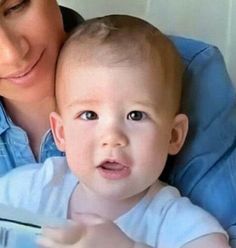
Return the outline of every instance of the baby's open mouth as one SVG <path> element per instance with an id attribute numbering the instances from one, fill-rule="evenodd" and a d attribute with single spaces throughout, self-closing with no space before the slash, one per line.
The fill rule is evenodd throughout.
<path id="1" fill-rule="evenodd" d="M 110 170 L 110 171 L 114 170 L 118 170 L 118 171 L 123 169 L 127 166 L 125 166 L 119 163 L 115 162 L 106 162 L 102 163 L 99 167 L 105 170 Z"/>
<path id="2" fill-rule="evenodd" d="M 104 161 L 97 167 L 99 172 L 102 176 L 103 177 L 107 179 L 113 180 L 114 179 L 120 179 L 128 176 L 131 172 L 130 168 L 127 166 L 122 164 L 117 161 L 112 161 L 106 160 L 108 161 Z"/>

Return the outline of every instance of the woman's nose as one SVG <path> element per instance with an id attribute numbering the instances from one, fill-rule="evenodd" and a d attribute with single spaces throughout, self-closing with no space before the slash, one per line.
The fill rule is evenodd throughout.
<path id="1" fill-rule="evenodd" d="M 26 39 L 21 35 L 14 30 L 9 30 L 11 29 L 0 24 L 0 66 L 1 66 L 5 64 L 11 64 L 16 63 L 20 60 L 24 59 L 27 54 L 29 49 L 29 45 Z"/>

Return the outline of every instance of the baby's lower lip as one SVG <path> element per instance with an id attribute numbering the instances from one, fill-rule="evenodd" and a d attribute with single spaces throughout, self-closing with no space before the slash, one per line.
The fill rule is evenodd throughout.
<path id="1" fill-rule="evenodd" d="M 107 179 L 111 180 L 115 180 L 122 179 L 129 176 L 131 172 L 130 168 L 121 164 L 117 163 L 111 163 L 107 162 L 97 167 L 98 170 L 101 176 Z"/>

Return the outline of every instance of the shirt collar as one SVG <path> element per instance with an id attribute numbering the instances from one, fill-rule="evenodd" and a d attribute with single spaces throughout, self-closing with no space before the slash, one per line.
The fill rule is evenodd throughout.
<path id="1" fill-rule="evenodd" d="M 11 124 L 10 124 L 11 122 L 10 117 L 7 115 L 5 110 L 3 104 L 2 100 L 0 100 L 0 135 L 4 132 L 9 128 L 10 128 Z"/>

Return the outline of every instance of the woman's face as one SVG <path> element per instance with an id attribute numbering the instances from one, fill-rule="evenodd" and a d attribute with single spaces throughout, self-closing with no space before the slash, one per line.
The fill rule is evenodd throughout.
<path id="1" fill-rule="evenodd" d="M 62 19 L 56 0 L 0 0 L 0 95 L 11 101 L 24 102 L 40 101 L 53 95 L 54 89 L 54 79 L 55 65 L 58 53 L 65 36 Z"/>

